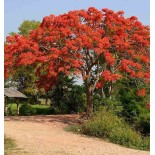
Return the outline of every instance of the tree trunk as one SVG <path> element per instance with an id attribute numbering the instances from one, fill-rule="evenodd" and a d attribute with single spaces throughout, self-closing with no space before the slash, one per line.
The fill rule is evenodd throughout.
<path id="1" fill-rule="evenodd" d="M 19 103 L 17 103 L 17 113 L 15 114 L 19 115 Z"/>
<path id="2" fill-rule="evenodd" d="M 106 89 L 103 89 L 103 91 L 105 95 L 106 98 L 111 98 L 112 90 L 113 92 L 112 81 Z"/>
<path id="3" fill-rule="evenodd" d="M 93 95 L 90 83 L 88 79 L 86 79 L 86 89 L 87 101 L 87 105 L 86 109 L 87 107 L 86 111 L 86 115 L 88 118 L 92 116 L 93 112 Z"/>
<path id="4" fill-rule="evenodd" d="M 9 98 L 5 97 L 5 110 L 4 108 L 5 115 L 8 115 L 8 102 L 7 104 L 8 100 L 7 99 Z"/>

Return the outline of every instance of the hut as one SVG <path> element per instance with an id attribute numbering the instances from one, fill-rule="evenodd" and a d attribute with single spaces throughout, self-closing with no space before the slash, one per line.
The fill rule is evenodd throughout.
<path id="1" fill-rule="evenodd" d="M 29 98 L 27 96 L 20 92 L 15 89 L 11 88 L 4 88 L 4 92 L 5 102 L 5 109 L 4 110 L 5 114 L 7 114 L 8 108 L 8 98 L 17 98 L 19 101 L 19 98 Z M 19 102 L 17 102 L 17 114 L 19 114 Z"/>

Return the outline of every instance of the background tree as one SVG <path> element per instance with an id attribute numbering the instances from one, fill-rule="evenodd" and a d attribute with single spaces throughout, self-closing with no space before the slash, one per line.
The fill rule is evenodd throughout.
<path id="1" fill-rule="evenodd" d="M 49 96 L 51 100 L 51 107 L 53 111 L 53 113 L 61 113 L 59 114 L 68 113 L 74 113 L 81 112 L 85 111 L 86 105 L 86 99 L 85 90 L 83 86 L 76 85 L 75 82 L 75 78 L 73 77 L 69 77 L 64 74 L 65 73 L 60 73 L 57 80 L 55 84 L 50 91 L 48 91 Z"/>
<path id="2" fill-rule="evenodd" d="M 25 66 L 15 67 L 14 70 L 16 70 L 16 73 L 11 76 L 11 74 L 9 79 L 5 79 L 5 87 L 17 87 L 18 90 L 24 93 L 28 96 L 29 96 L 30 100 L 29 102 L 33 103 L 37 101 L 38 90 L 35 83 L 36 79 L 35 72 L 35 67 L 34 65 L 32 66 Z M 27 37 L 29 36 L 31 31 L 37 29 L 39 27 L 40 23 L 39 21 L 31 20 L 24 20 L 20 26 L 18 28 L 18 32 L 13 32 L 9 33 L 11 37 L 12 36 L 16 36 L 18 34 L 22 36 Z"/>
<path id="3" fill-rule="evenodd" d="M 39 21 L 33 20 L 24 20 L 20 26 L 18 28 L 18 32 L 17 33 L 15 32 L 10 32 L 9 35 L 13 36 L 17 34 L 24 36 L 29 36 L 30 32 L 33 30 L 37 29 L 41 23 Z"/>

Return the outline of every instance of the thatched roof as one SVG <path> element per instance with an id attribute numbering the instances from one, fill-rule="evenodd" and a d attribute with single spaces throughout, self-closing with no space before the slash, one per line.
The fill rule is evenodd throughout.
<path id="1" fill-rule="evenodd" d="M 9 88 L 4 88 L 4 95 L 8 97 L 22 98 L 29 98 L 27 96 L 16 90 Z"/>

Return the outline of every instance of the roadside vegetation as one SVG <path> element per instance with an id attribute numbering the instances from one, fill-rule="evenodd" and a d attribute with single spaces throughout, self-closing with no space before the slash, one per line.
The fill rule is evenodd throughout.
<path id="1" fill-rule="evenodd" d="M 20 104 L 19 107 L 19 115 L 23 116 L 38 115 L 45 115 L 52 114 L 51 109 L 50 111 L 50 106 L 48 105 L 34 105 L 27 103 L 22 103 L 24 104 Z M 18 106 L 14 103 L 10 104 L 9 103 L 8 111 L 8 115 L 15 116 L 16 114 L 17 109 L 16 107 Z"/>
<path id="2" fill-rule="evenodd" d="M 83 124 L 81 125 L 70 126 L 66 128 L 66 130 L 86 135 L 91 136 L 97 137 L 111 142 L 117 144 L 136 149 L 145 150 L 149 150 L 150 146 L 150 144 L 149 137 L 143 137 L 140 133 L 136 131 L 128 124 L 121 118 L 113 114 L 113 112 L 108 110 L 105 108 L 101 108 L 98 113 L 97 111 L 94 116 L 89 120 Z"/>
<path id="3" fill-rule="evenodd" d="M 14 140 L 5 136 L 4 139 L 4 154 L 7 155 L 11 155 L 13 150 L 14 148 L 15 150 L 16 145 Z"/>

